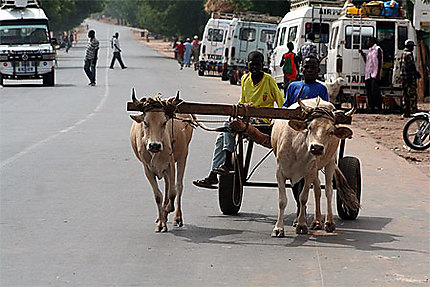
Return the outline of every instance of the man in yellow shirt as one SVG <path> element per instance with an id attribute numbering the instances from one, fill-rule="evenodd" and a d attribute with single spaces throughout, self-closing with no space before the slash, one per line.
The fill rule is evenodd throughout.
<path id="1" fill-rule="evenodd" d="M 264 107 L 273 107 L 276 101 L 277 107 L 282 107 L 284 99 L 274 79 L 268 74 L 263 71 L 264 55 L 257 51 L 253 51 L 248 56 L 248 73 L 242 76 L 241 81 L 241 98 L 239 103 L 244 104 L 252 104 L 253 106 Z M 224 173 L 228 173 L 233 170 L 232 163 L 232 156 L 235 140 L 231 133 L 225 132 L 219 134 L 216 141 L 210 174 L 204 179 L 193 181 L 193 184 L 200 187 L 209 188 L 216 188 L 215 184 L 219 183 L 218 182 L 217 174 Z M 270 123 L 270 119 L 262 119 L 265 123 Z"/>

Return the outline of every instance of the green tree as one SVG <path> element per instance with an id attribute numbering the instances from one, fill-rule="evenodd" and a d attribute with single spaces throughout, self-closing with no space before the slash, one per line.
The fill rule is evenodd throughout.
<path id="1" fill-rule="evenodd" d="M 104 6 L 104 1 L 78 0 L 39 0 L 40 5 L 41 5 L 50 21 L 50 25 L 52 30 L 57 31 L 65 31 L 70 30 L 78 25 L 86 18 L 92 13 L 98 12 L 102 10 Z"/>

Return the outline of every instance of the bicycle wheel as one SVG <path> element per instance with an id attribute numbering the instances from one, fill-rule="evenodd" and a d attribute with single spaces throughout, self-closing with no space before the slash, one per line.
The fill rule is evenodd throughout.
<path id="1" fill-rule="evenodd" d="M 417 116 L 408 121 L 405 125 L 403 131 L 403 138 L 407 146 L 415 150 L 424 150 L 430 147 L 430 138 L 429 134 L 430 130 L 430 123 L 428 119 L 424 116 Z"/>

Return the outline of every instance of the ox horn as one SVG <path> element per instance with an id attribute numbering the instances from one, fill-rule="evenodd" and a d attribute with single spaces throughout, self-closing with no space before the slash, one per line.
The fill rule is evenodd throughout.
<path id="1" fill-rule="evenodd" d="M 300 97 L 300 93 L 299 92 L 299 96 L 297 100 L 297 101 L 302 110 L 306 113 L 308 113 L 313 109 L 305 105 L 302 101 Z"/>
<path id="2" fill-rule="evenodd" d="M 140 101 L 136 99 L 135 89 L 133 86 L 132 91 L 132 99 L 133 103 L 138 104 Z"/>
<path id="3" fill-rule="evenodd" d="M 355 95 L 352 102 L 353 107 L 352 108 L 352 109 L 345 113 L 345 116 L 350 117 L 356 112 L 357 108 L 356 106 L 357 106 L 356 104 L 357 98 Z"/>

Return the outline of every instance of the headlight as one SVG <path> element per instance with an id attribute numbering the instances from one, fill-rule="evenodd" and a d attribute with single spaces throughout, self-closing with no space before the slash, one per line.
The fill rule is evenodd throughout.
<path id="1" fill-rule="evenodd" d="M 43 54 L 42 57 L 43 60 L 54 60 L 55 58 L 55 54 Z"/>

